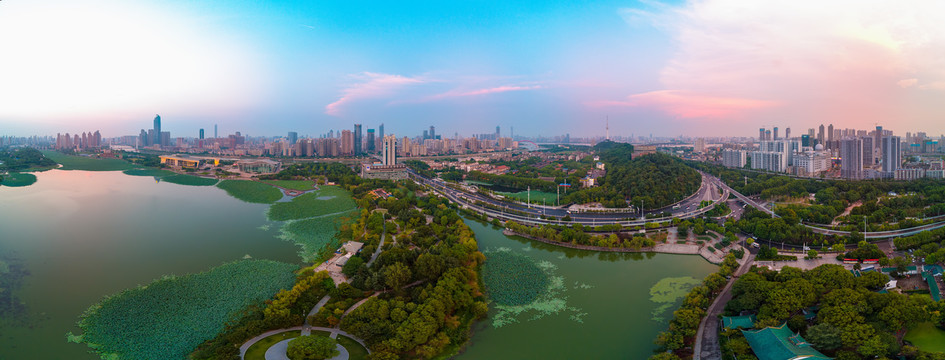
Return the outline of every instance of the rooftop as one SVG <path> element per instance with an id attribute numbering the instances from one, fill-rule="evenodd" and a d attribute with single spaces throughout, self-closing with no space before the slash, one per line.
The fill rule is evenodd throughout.
<path id="1" fill-rule="evenodd" d="M 778 327 L 770 327 L 758 330 L 743 330 L 742 332 L 749 343 L 756 356 L 761 360 L 797 360 L 808 359 L 813 360 L 822 359 L 831 359 L 815 349 L 798 334 L 794 334 L 785 323 Z"/>

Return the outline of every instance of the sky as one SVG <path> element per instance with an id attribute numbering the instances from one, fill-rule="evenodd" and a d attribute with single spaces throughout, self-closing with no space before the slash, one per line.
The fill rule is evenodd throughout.
<path id="1" fill-rule="evenodd" d="M 441 135 L 491 133 L 498 125 L 506 135 L 513 126 L 515 135 L 603 136 L 606 121 L 613 136 L 754 136 L 759 127 L 790 127 L 795 135 L 822 124 L 863 129 L 881 125 L 898 133 L 925 131 L 934 136 L 945 133 L 945 4 L 937 0 L 893 1 L 855 0 L 782 1 L 718 0 L 667 1 L 428 1 L 424 2 L 278 1 L 0 0 L 0 135 L 26 135 L 101 130 L 104 136 L 131 135 L 150 127 L 154 114 L 161 114 L 163 127 L 174 136 L 196 136 L 199 128 L 256 135 L 283 135 L 289 131 L 314 136 L 360 123 L 371 129 L 384 122 L 386 133 L 413 136 L 434 124 Z"/>

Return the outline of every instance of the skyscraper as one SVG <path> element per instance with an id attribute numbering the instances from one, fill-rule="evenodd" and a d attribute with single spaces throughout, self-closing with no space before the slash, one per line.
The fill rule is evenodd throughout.
<path id="1" fill-rule="evenodd" d="M 833 148 L 834 134 L 834 128 L 833 124 L 828 125 L 827 139 L 827 143 L 824 148 L 832 149 Z"/>
<path id="2" fill-rule="evenodd" d="M 296 144 L 297 140 L 298 140 L 298 136 L 297 132 L 293 132 L 289 131 L 287 135 L 288 135 L 287 138 L 290 144 L 292 145 Z"/>
<path id="3" fill-rule="evenodd" d="M 873 138 L 874 138 L 874 142 L 873 144 L 874 148 L 880 148 L 881 146 L 881 140 L 883 137 L 883 130 L 882 126 L 876 126 L 875 131 Z"/>
<path id="4" fill-rule="evenodd" d="M 894 174 L 901 164 L 901 140 L 899 136 L 883 136 L 881 145 L 882 149 L 882 169 L 885 177 L 894 177 Z"/>
<path id="5" fill-rule="evenodd" d="M 152 144 L 158 145 L 162 144 L 161 137 L 161 120 L 160 116 L 156 114 L 156 115 L 153 121 L 154 137 L 152 140 Z"/>
<path id="6" fill-rule="evenodd" d="M 202 140 L 205 138 L 204 133 L 204 129 L 200 128 L 202 129 L 199 129 L 199 139 Z"/>
<path id="7" fill-rule="evenodd" d="M 435 127 L 431 125 L 429 128 L 429 135 L 431 139 L 436 139 L 435 128 Z"/>
<path id="8" fill-rule="evenodd" d="M 790 128 L 786 128 L 785 131 L 785 139 L 790 139 L 791 130 Z"/>
<path id="9" fill-rule="evenodd" d="M 386 135 L 383 139 L 383 165 L 396 165 L 396 136 L 392 134 L 390 135 Z"/>
<path id="10" fill-rule="evenodd" d="M 378 136 L 380 139 L 384 139 L 385 136 L 384 125 L 383 123 L 379 125 L 378 130 Z"/>
<path id="11" fill-rule="evenodd" d="M 362 124 L 354 124 L 353 141 L 353 154 L 356 156 L 362 154 Z"/>
<path id="12" fill-rule="evenodd" d="M 759 135 L 758 139 L 759 141 L 763 141 L 766 140 L 765 137 L 765 130 L 764 128 L 760 128 L 759 131 Z"/>
<path id="13" fill-rule="evenodd" d="M 214 138 L 218 138 L 218 128 L 216 124 L 214 126 Z"/>
<path id="14" fill-rule="evenodd" d="M 774 127 L 773 130 L 773 140 L 779 140 L 779 129 L 778 127 Z"/>
<path id="15" fill-rule="evenodd" d="M 817 143 L 820 144 L 824 144 L 825 138 L 825 128 L 823 124 L 821 124 L 819 128 L 819 131 L 817 135 Z M 826 145 L 823 146 L 826 148 Z"/>
<path id="16" fill-rule="evenodd" d="M 863 170 L 863 143 L 861 139 L 855 138 L 842 139 L 840 147 L 841 165 L 841 177 L 848 179 L 861 179 Z"/>
<path id="17" fill-rule="evenodd" d="M 366 150 L 368 154 L 372 154 L 372 155 L 376 153 L 375 146 L 375 130 L 373 129 L 368 129 L 367 132 Z"/>
<path id="18" fill-rule="evenodd" d="M 501 137 L 500 126 L 496 126 L 496 132 L 495 130 L 496 138 L 497 139 Z"/>

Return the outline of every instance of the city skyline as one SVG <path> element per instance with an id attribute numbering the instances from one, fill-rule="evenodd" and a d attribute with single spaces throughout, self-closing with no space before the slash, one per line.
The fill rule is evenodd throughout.
<path id="1" fill-rule="evenodd" d="M 900 132 L 918 129 L 937 135 L 945 132 L 936 102 L 945 89 L 942 59 L 934 54 L 945 43 L 942 4 L 927 0 L 903 4 L 830 1 L 801 6 L 715 0 L 680 2 L 596 2 L 579 6 L 565 3 L 479 4 L 285 4 L 281 5 L 171 2 L 155 3 L 102 0 L 87 2 L 0 2 L 0 31 L 27 35 L 0 39 L 0 47 L 9 50 L 0 69 L 1 126 L 5 134 L 21 136 L 92 127 L 114 135 L 128 132 L 128 126 L 159 112 L 169 119 L 166 131 L 189 134 L 218 123 L 224 133 L 239 131 L 258 134 L 317 133 L 322 129 L 345 129 L 356 123 L 385 124 L 403 134 L 435 123 L 445 133 L 478 134 L 493 126 L 516 127 L 519 135 L 603 135 L 606 118 L 612 134 L 702 135 L 715 136 L 790 123 L 796 131 L 828 122 L 842 128 L 869 128 L 877 122 Z"/>

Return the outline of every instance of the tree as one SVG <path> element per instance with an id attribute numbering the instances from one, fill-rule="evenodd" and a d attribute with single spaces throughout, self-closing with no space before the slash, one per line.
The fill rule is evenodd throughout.
<path id="1" fill-rule="evenodd" d="M 400 262 L 395 262 L 395 263 L 384 268 L 383 273 L 384 279 L 384 283 L 389 287 L 399 291 L 401 287 L 407 284 L 410 280 L 412 276 L 411 270 L 407 266 Z"/>
<path id="2" fill-rule="evenodd" d="M 818 258 L 819 254 L 816 250 L 812 249 L 810 250 L 808 250 L 807 255 L 808 259 L 814 259 Z"/>
<path id="3" fill-rule="evenodd" d="M 337 340 L 323 336 L 301 336 L 289 342 L 287 353 L 288 357 L 293 360 L 321 360 L 330 358 L 338 355 L 340 351 L 336 350 Z"/>
<path id="4" fill-rule="evenodd" d="M 805 338 L 813 344 L 814 344 L 817 349 L 826 350 L 833 350 L 842 346 L 841 331 L 832 325 L 826 323 L 822 323 L 808 328 Z"/>
<path id="5" fill-rule="evenodd" d="M 648 359 L 650 360 L 680 360 L 680 358 L 676 355 L 670 352 L 661 352 L 661 353 L 653 355 Z"/>

